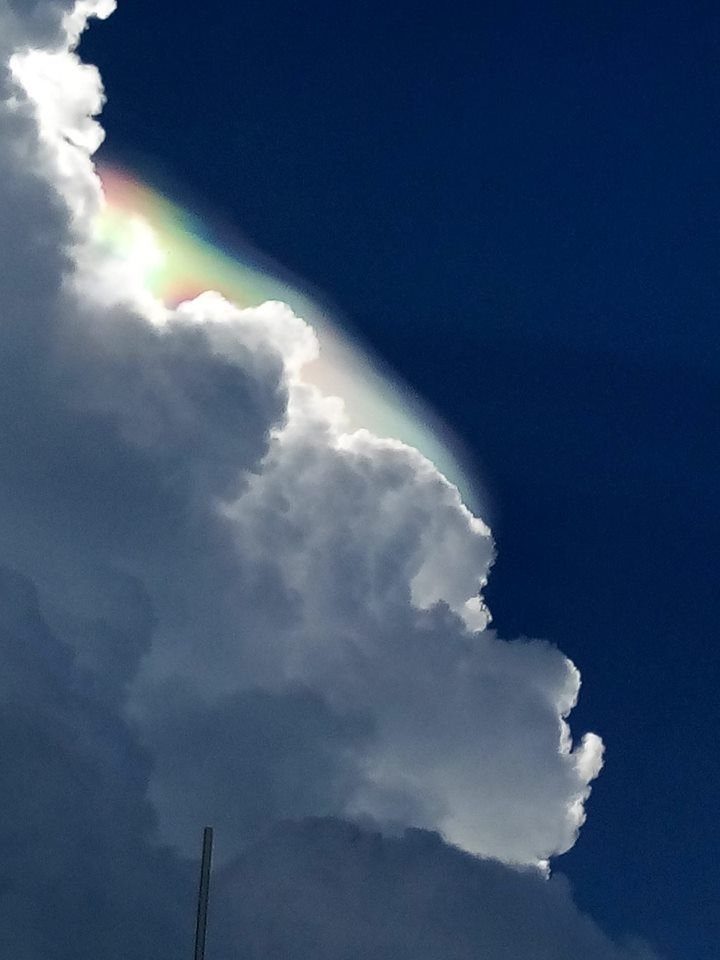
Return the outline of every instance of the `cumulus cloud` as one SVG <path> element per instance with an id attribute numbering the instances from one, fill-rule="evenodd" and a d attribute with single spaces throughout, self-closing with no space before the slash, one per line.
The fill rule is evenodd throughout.
<path id="1" fill-rule="evenodd" d="M 71 957 L 140 960 L 151 955 L 169 959 L 180 955 L 191 935 L 182 901 L 191 902 L 194 876 L 171 852 L 150 843 L 154 835 L 154 815 L 145 793 L 150 762 L 117 712 L 94 695 L 70 648 L 52 633 L 42 615 L 34 585 L 18 574 L 0 567 L 0 644 L 3 666 L 0 688 L 0 715 L 2 722 L 2 791 L 0 827 L 0 953 L 21 960 L 64 960 Z"/>
<path id="2" fill-rule="evenodd" d="M 520 957 L 559 960 L 652 960 L 643 944 L 615 944 L 574 907 L 567 882 L 561 876 L 545 881 L 535 871 L 511 869 L 495 861 L 477 859 L 443 843 L 439 835 L 410 829 L 401 837 L 389 838 L 331 819 L 279 824 L 217 876 L 211 945 L 217 960 L 334 960 L 339 957 L 372 957 L 378 960 L 513 960 Z"/>
<path id="3" fill-rule="evenodd" d="M 152 937 L 163 937 L 163 950 L 176 956 L 176 914 L 201 820 L 220 826 L 223 858 L 239 855 L 278 818 L 330 815 L 374 823 L 389 832 L 408 826 L 436 829 L 465 850 L 514 864 L 537 863 L 571 847 L 584 817 L 584 802 L 601 763 L 602 744 L 592 733 L 574 745 L 567 721 L 581 686 L 577 669 L 548 642 L 499 639 L 480 596 L 495 554 L 490 532 L 428 460 L 404 444 L 345 428 L 341 405 L 299 378 L 319 347 L 312 329 L 281 303 L 238 310 L 213 292 L 169 310 L 96 243 L 95 223 L 105 200 L 90 157 L 103 138 L 95 117 L 104 102 L 100 77 L 73 52 L 86 21 L 112 12 L 111 0 L 0 2 L 0 48 L 5 63 L 0 110 L 0 189 L 4 213 L 0 233 L 0 564 L 3 568 L 0 649 L 11 668 L 2 691 L 7 730 L 27 731 L 26 767 L 6 758 L 2 776 L 5 819 L 30 817 L 32 842 L 7 838 L 15 852 L 4 872 L 27 877 L 3 908 L 15 957 L 95 956 L 94 947 L 49 946 L 43 923 L 31 931 L 31 908 L 63 910 L 62 876 L 70 870 L 80 885 L 69 889 L 102 903 L 89 927 L 104 957 L 149 955 Z M 514 878 L 440 846 L 442 862 Z M 407 840 L 388 842 L 397 871 L 415 869 Z M 160 888 L 146 917 L 138 915 L 136 889 Z M 51 877 L 40 860 L 43 845 L 58 851 Z M 327 840 L 329 857 L 342 854 L 344 828 Z M 123 928 L 123 936 L 108 940 L 98 920 Z"/>

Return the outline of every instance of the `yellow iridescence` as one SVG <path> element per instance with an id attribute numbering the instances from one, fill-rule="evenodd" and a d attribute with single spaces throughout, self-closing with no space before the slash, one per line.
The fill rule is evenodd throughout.
<path id="1" fill-rule="evenodd" d="M 202 222 L 130 174 L 115 167 L 101 167 L 100 174 L 107 202 L 99 224 L 99 238 L 113 255 L 128 263 L 147 291 L 171 307 L 211 289 L 217 291 L 240 307 L 251 307 L 272 299 L 284 302 L 316 329 L 322 355 L 303 372 L 306 380 L 317 385 L 326 395 L 342 397 L 351 428 L 365 427 L 380 436 L 398 439 L 419 449 L 460 489 L 467 503 L 473 506 L 473 486 L 462 471 L 455 452 L 459 444 L 451 441 L 446 427 L 396 378 L 347 335 L 318 302 L 281 277 L 279 269 L 273 272 L 246 243 L 233 243 L 233 252 L 227 251 L 212 240 Z"/>

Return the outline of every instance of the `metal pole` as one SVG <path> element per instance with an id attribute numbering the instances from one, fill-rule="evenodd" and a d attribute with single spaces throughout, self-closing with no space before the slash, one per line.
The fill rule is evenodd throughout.
<path id="1" fill-rule="evenodd" d="M 205 827 L 203 835 L 203 844 L 198 903 L 196 930 L 194 960 L 204 960 L 207 923 L 210 878 L 213 838 L 213 827 Z"/>

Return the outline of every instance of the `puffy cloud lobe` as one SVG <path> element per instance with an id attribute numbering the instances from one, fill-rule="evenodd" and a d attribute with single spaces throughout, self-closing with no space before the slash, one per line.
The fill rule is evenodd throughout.
<path id="1" fill-rule="evenodd" d="M 45 235 L 44 215 L 57 250 L 48 283 L 6 297 L 5 345 L 18 361 L 4 384 L 4 484 L 15 500 L 11 514 L 1 518 L 6 558 L 41 584 L 51 619 L 89 662 L 89 632 L 99 629 L 93 610 L 126 577 L 137 583 L 150 612 L 137 642 L 122 628 L 104 626 L 95 649 L 124 664 L 119 672 L 145 743 L 173 752 L 169 736 L 156 737 L 158 687 L 178 679 L 212 714 L 220 700 L 260 687 L 279 695 L 299 684 L 340 715 L 349 710 L 374 732 L 356 758 L 355 794 L 327 797 L 319 810 L 432 825 L 471 850 L 521 862 L 543 859 L 570 846 L 583 815 L 581 806 L 600 763 L 600 742 L 591 737 L 573 751 L 564 719 L 576 699 L 580 679 L 572 665 L 547 644 L 504 644 L 483 628 L 489 617 L 478 596 L 494 557 L 489 530 L 464 508 L 456 492 L 418 452 L 398 443 L 344 430 L 341 412 L 300 379 L 302 365 L 318 349 L 311 330 L 280 303 L 239 311 L 214 294 L 150 316 L 125 288 L 94 300 L 85 282 L 94 261 L 93 220 L 102 201 L 88 155 L 98 142 L 86 120 L 103 102 L 97 74 L 54 46 L 48 51 L 29 50 L 13 61 L 18 87 L 5 113 L 23 117 L 23 150 L 8 151 L 8 179 L 36 197 L 35 235 Z M 177 777 L 168 793 L 161 772 L 169 766 L 158 753 L 154 795 L 166 836 L 176 838 Z M 48 273 L 47 252 L 28 235 L 21 276 Z M 64 22 L 71 47 L 82 19 L 93 9 L 86 4 Z M 197 789 L 187 777 L 187 804 Z"/>
<path id="2" fill-rule="evenodd" d="M 277 578 L 300 599 L 282 662 L 285 676 L 322 690 L 330 703 L 369 713 L 376 725 L 376 736 L 366 755 L 367 784 L 348 809 L 382 818 L 401 819 L 412 809 L 417 823 L 419 798 L 425 808 L 421 823 L 442 828 L 450 839 L 472 850 L 516 861 L 538 860 L 570 847 L 583 814 L 579 799 L 600 765 L 600 743 L 592 736 L 575 753 L 568 750 L 562 719 L 574 705 L 579 686 L 579 674 L 566 658 L 546 643 L 502 643 L 489 631 L 471 634 L 465 627 L 465 601 L 487 573 L 493 552 L 487 529 L 469 518 L 453 490 L 416 451 L 363 434 L 331 443 L 307 433 L 278 439 L 264 468 L 232 510 L 244 544 L 277 568 Z"/>
<path id="3" fill-rule="evenodd" d="M 225 857 L 239 852 L 277 817 L 330 814 L 437 828 L 458 845 L 512 862 L 539 861 L 573 844 L 590 782 L 600 768 L 601 744 L 593 735 L 573 749 L 565 719 L 577 697 L 580 675 L 560 653 L 545 642 L 504 642 L 487 628 L 489 615 L 479 596 L 494 558 L 490 533 L 424 456 L 399 443 L 345 430 L 341 406 L 300 379 L 319 346 L 311 329 L 280 303 L 239 311 L 212 292 L 170 311 L 153 299 L 95 244 L 93 224 L 104 200 L 90 158 L 103 135 L 93 119 L 103 102 L 99 75 L 72 52 L 88 16 L 109 14 L 112 2 L 0 2 L 0 34 L 7 70 L 0 109 L 1 275 L 0 377 L 0 564 L 21 572 L 7 575 L 0 612 L 0 649 L 18 675 L 4 691 L 7 730 L 35 715 L 27 768 L 45 771 L 44 803 L 30 809 L 32 834 L 58 851 L 52 878 L 42 873 L 36 846 L 17 844 L 7 872 L 26 875 L 21 908 L 5 906 L 13 954 L 35 958 L 74 955 L 133 956 L 173 919 L 187 874 L 182 857 L 154 847 L 160 836 L 183 852 L 195 849 L 197 821 L 209 813 L 222 830 Z M 127 920 L 125 937 L 108 946 L 95 922 L 93 947 L 48 946 L 43 925 L 30 931 L 30 907 L 47 902 L 77 856 L 93 867 L 71 890 L 82 896 L 89 876 L 104 904 L 138 904 L 124 884 L 147 890 L 164 868 L 163 892 L 141 931 Z M 22 819 L 33 776 L 10 764 L 2 773 L 7 816 Z M 114 863 L 107 879 L 97 865 Z"/>

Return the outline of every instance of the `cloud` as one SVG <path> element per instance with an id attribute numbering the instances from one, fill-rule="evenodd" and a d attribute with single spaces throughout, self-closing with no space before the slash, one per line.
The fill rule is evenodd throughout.
<path id="1" fill-rule="evenodd" d="M 10 60 L 18 84 L 4 116 L 18 127 L 3 160 L 18 222 L 7 221 L 14 275 L 25 286 L 7 291 L 3 346 L 13 357 L 13 373 L 3 382 L 4 485 L 14 507 L 1 521 L 6 559 L 40 585 L 52 623 L 101 675 L 121 677 L 145 746 L 173 750 L 167 733 L 156 736 L 158 687 L 177 680 L 212 713 L 257 687 L 278 695 L 298 685 L 322 699 L 334 713 L 350 711 L 374 731 L 357 759 L 356 790 L 342 801 L 326 797 L 321 811 L 417 821 L 478 852 L 521 862 L 547 858 L 573 844 L 589 782 L 599 767 L 600 745 L 592 736 L 572 750 L 564 719 L 577 697 L 579 674 L 548 644 L 505 644 L 484 628 L 489 617 L 478 596 L 494 556 L 489 530 L 463 506 L 456 490 L 416 450 L 363 432 L 346 433 L 339 408 L 300 380 L 301 366 L 318 350 L 313 332 L 285 306 L 271 303 L 240 312 L 211 292 L 174 310 L 146 310 L 146 300 L 133 287 L 105 287 L 107 262 L 94 244 L 93 224 L 103 200 L 89 157 L 102 138 L 92 116 L 103 104 L 99 75 L 54 43 L 46 50 L 30 49 Z M 177 777 L 168 796 L 160 773 L 153 785 L 164 835 L 176 839 Z M 124 614 L 117 601 L 119 582 L 131 582 L 146 611 Z M 65 21 L 70 47 L 90 6 L 86 4 Z M 115 603 L 115 622 L 99 627 L 95 608 Z M 141 617 L 141 637 L 126 626 Z M 157 771 L 167 769 L 167 758 L 155 756 Z M 192 778 L 183 802 L 192 806 Z"/>
<path id="2" fill-rule="evenodd" d="M 154 942 L 177 956 L 178 904 L 187 902 L 188 855 L 195 852 L 198 825 L 209 816 L 222 828 L 222 857 L 239 855 L 278 818 L 330 815 L 371 821 L 390 831 L 409 825 L 441 830 L 457 846 L 513 864 L 541 861 L 572 846 L 584 816 L 584 802 L 601 763 L 602 745 L 594 734 L 573 745 L 566 720 L 581 686 L 577 669 L 546 641 L 502 641 L 491 629 L 481 596 L 495 553 L 489 529 L 463 506 L 458 493 L 417 450 L 361 431 L 347 432 L 340 405 L 301 379 L 302 367 L 319 349 L 313 330 L 281 303 L 239 310 L 210 292 L 171 311 L 153 299 L 96 241 L 95 223 L 104 201 L 90 158 L 103 136 L 94 118 L 104 101 L 98 72 L 81 64 L 73 49 L 88 17 L 111 13 L 110 2 L 10 4 L 0 2 L 0 31 L 7 68 L 0 111 L 0 190 L 5 213 L 0 230 L 0 566 L 0 649 L 8 666 L 2 700 L 6 729 L 27 746 L 20 756 L 8 755 L 0 775 L 4 822 L 22 824 L 1 871 L 8 951 L 26 958 L 158 955 Z M 52 941 L 53 922 L 72 913 L 71 901 L 94 904 L 73 914 L 61 939 Z"/>
<path id="3" fill-rule="evenodd" d="M 0 567 L 0 647 L 3 665 L 0 698 L 3 745 L 1 775 L 2 793 L 0 827 L 0 953 L 23 960 L 64 960 L 69 957 L 137 958 L 178 956 L 190 936 L 181 903 L 192 899 L 194 873 L 173 854 L 153 845 L 154 814 L 145 794 L 150 763 L 121 718 L 92 693 L 69 648 L 52 633 L 42 615 L 34 585 L 19 575 Z"/>
<path id="4" fill-rule="evenodd" d="M 144 731 L 151 755 L 156 758 L 151 797 L 157 797 L 159 809 L 165 809 L 172 828 L 171 839 L 196 854 L 198 825 L 210 821 L 227 840 L 218 846 L 215 859 L 227 860 L 229 852 L 266 830 L 269 824 L 278 818 L 303 816 L 343 809 L 359 786 L 359 760 L 371 732 L 363 718 L 334 712 L 319 695 L 300 686 L 275 693 L 257 688 L 236 693 L 217 700 L 210 706 L 172 683 L 156 691 L 152 724 Z M 188 792 L 191 781 L 196 787 Z"/>
<path id="5" fill-rule="evenodd" d="M 545 880 L 534 871 L 514 870 L 494 861 L 475 858 L 443 843 L 439 835 L 410 829 L 402 837 L 390 838 L 334 820 L 316 820 L 278 825 L 217 876 L 210 944 L 218 960 L 334 960 L 339 957 L 371 957 L 381 960 L 514 960 L 527 957 L 565 960 L 651 960 L 651 953 L 641 944 L 615 944 L 576 908 L 564 877 Z"/>

